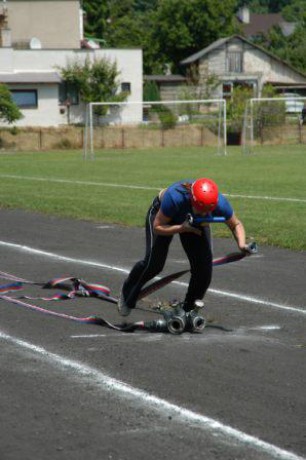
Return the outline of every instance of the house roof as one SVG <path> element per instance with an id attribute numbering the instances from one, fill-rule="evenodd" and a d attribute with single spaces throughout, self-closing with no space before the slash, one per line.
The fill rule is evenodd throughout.
<path id="1" fill-rule="evenodd" d="M 306 78 L 306 74 L 299 71 L 289 64 L 260 46 L 257 45 L 248 40 L 244 37 L 239 35 L 234 35 L 229 37 L 223 38 L 217 40 L 207 47 L 192 55 L 185 59 L 180 62 L 181 65 L 186 65 L 194 63 L 200 59 L 204 57 L 210 53 L 210 52 L 222 47 L 227 43 L 234 39 L 238 39 L 248 44 L 248 45 L 257 49 L 269 56 L 273 59 L 288 67 L 295 72 L 300 75 Z"/>
<path id="2" fill-rule="evenodd" d="M 252 36 L 260 34 L 267 34 L 273 26 L 277 26 L 284 22 L 283 16 L 279 13 L 262 14 L 254 13 L 250 13 L 249 23 L 246 24 L 242 23 L 243 32 L 247 36 Z"/>
<path id="3" fill-rule="evenodd" d="M 15 72 L 11 73 L 0 73 L 0 83 L 19 84 L 30 84 L 37 83 L 35 84 L 42 83 L 44 84 L 49 83 L 61 83 L 62 80 L 60 76 L 57 72 Z"/>
<path id="4" fill-rule="evenodd" d="M 165 82 L 181 82 L 186 81 L 186 77 L 185 77 L 181 75 L 174 75 L 170 74 L 172 75 L 144 75 L 144 80 L 148 81 Z"/>
<path id="5" fill-rule="evenodd" d="M 220 48 L 227 42 L 233 38 L 233 36 L 229 37 L 223 38 L 217 40 L 207 47 L 203 49 L 198 52 L 193 54 L 187 58 L 181 61 L 180 64 L 183 65 L 191 64 L 197 61 L 206 55 L 210 52 L 218 48 Z"/>

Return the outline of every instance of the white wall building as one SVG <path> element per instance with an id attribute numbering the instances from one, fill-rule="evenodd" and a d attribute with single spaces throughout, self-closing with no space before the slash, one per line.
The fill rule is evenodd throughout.
<path id="1" fill-rule="evenodd" d="M 81 48 L 83 37 L 82 15 L 80 13 L 80 2 L 76 0 L 59 0 L 55 1 L 35 0 L 12 0 L 0 3 L 0 83 L 6 83 L 24 116 L 15 126 L 58 126 L 70 123 L 84 123 L 85 107 L 77 94 L 69 95 L 70 104 L 67 108 L 67 96 L 59 69 L 76 60 L 84 62 L 87 57 L 91 60 L 105 58 L 116 64 L 119 72 L 118 83 L 118 89 L 129 90 L 128 102 L 142 101 L 142 49 L 87 49 Z M 142 121 L 142 105 L 131 104 L 124 109 L 121 115 L 121 122 Z M 61 21 L 63 9 L 65 13 L 65 29 Z M 21 21 L 23 25 L 21 29 L 18 25 Z"/>

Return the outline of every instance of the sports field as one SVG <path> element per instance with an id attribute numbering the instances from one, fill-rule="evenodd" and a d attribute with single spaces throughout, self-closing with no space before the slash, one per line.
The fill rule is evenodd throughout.
<path id="1" fill-rule="evenodd" d="M 223 192 L 228 194 L 249 235 L 259 242 L 305 250 L 305 152 L 299 147 L 262 149 L 245 157 L 238 148 L 229 149 L 228 156 L 218 156 L 211 150 L 105 151 L 97 153 L 95 160 L 84 161 L 81 152 L 15 153 L 0 155 L 1 258 L 0 287 L 0 367 L 0 421 L 5 429 L 0 432 L 0 458 L 4 460 L 71 460 L 98 459 L 151 460 L 166 458 L 170 460 L 306 460 L 305 346 L 305 253 L 260 244 L 258 253 L 237 262 L 216 267 L 211 285 L 205 297 L 204 315 L 208 325 L 200 335 L 186 331 L 181 335 L 137 330 L 132 334 L 87 323 L 84 319 L 94 316 L 124 326 L 114 303 L 82 295 L 67 299 L 60 297 L 55 303 L 48 300 L 58 291 L 41 288 L 49 280 L 68 276 L 109 287 L 112 295 L 117 298 L 126 275 L 144 250 L 143 220 L 148 204 L 159 189 L 178 179 L 206 175 L 215 179 Z M 189 279 L 188 274 L 141 300 L 127 322 L 152 321 L 161 317 L 155 307 L 160 302 L 184 298 Z M 174 238 L 162 276 L 188 269 L 188 263 L 178 238 Z M 216 238 L 214 242 L 214 257 L 220 257 L 238 250 L 233 239 Z M 215 224 L 214 234 L 231 235 L 225 226 Z"/>
<path id="2" fill-rule="evenodd" d="M 306 246 L 305 230 L 306 226 L 306 183 L 305 179 L 306 161 L 306 145 L 292 145 L 288 146 L 269 146 L 259 147 L 250 155 L 243 154 L 240 147 L 229 147 L 227 156 L 217 155 L 214 148 L 171 148 L 139 150 L 104 150 L 96 153 L 95 160 L 84 160 L 82 152 L 78 151 L 45 152 L 41 153 L 1 153 L 0 158 L 0 207 L 5 208 L 20 208 L 59 216 L 135 226 L 143 226 L 146 208 L 158 190 L 179 179 L 208 176 L 214 179 L 219 185 L 221 191 L 228 196 L 237 214 L 245 224 L 248 237 L 255 240 L 259 243 L 297 250 L 305 250 Z M 214 226 L 214 236 L 230 236 L 225 226 Z"/>

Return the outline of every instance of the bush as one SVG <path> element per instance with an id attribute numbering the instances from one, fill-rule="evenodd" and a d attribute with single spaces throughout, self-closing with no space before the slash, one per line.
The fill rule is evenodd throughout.
<path id="1" fill-rule="evenodd" d="M 143 96 L 143 100 L 149 102 L 156 101 L 160 101 L 160 94 L 158 86 L 155 81 L 146 81 L 144 85 Z"/>
<path id="2" fill-rule="evenodd" d="M 23 117 L 21 112 L 18 107 L 14 102 L 12 98 L 11 94 L 7 86 L 3 84 L 0 84 L 0 120 L 4 121 L 10 124 L 22 118 Z"/>
<path id="3" fill-rule="evenodd" d="M 175 127 L 177 120 L 177 118 L 175 114 L 173 114 L 169 107 L 168 107 L 164 105 L 157 105 L 153 107 L 153 111 L 157 113 L 158 116 L 163 129 L 170 129 Z"/>
<path id="4" fill-rule="evenodd" d="M 233 133 L 241 133 L 242 131 L 245 109 L 248 98 L 249 100 L 253 95 L 253 91 L 247 87 L 238 86 L 234 88 L 231 100 L 228 102 L 227 107 L 228 132 Z"/>

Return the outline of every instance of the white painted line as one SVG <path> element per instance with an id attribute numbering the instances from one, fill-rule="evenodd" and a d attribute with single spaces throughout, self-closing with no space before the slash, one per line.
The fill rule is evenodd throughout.
<path id="1" fill-rule="evenodd" d="M 40 256 L 49 257 L 58 260 L 71 263 L 106 269 L 123 273 L 128 274 L 129 270 L 123 268 L 97 262 L 63 256 L 45 251 L 40 250 L 23 245 L 2 241 L 0 241 L 0 246 L 2 246 Z M 253 297 L 227 291 L 223 291 L 214 289 L 209 289 L 209 292 L 218 295 L 234 298 L 238 300 L 250 303 L 262 305 L 268 307 L 272 307 L 291 312 L 306 315 L 306 309 L 299 308 L 294 306 L 284 305 Z M 187 287 L 187 283 L 176 281 L 172 283 L 180 286 Z"/>
<path id="2" fill-rule="evenodd" d="M 226 291 L 222 291 L 214 289 L 210 289 L 209 292 L 219 295 L 233 298 L 250 303 L 251 303 L 268 307 L 273 307 L 282 310 L 301 314 L 306 315 L 306 309 L 300 308 L 293 306 L 285 305 L 261 299 L 257 297 L 253 297 L 242 294 L 234 293 Z"/>
<path id="3" fill-rule="evenodd" d="M 282 201 L 291 202 L 306 203 L 305 199 L 294 198 L 280 197 L 264 196 L 252 195 L 232 194 L 228 194 L 224 193 L 225 196 L 236 198 L 253 199 L 265 200 L 272 201 Z"/>
<path id="4" fill-rule="evenodd" d="M 150 190 L 159 191 L 162 187 L 158 188 L 154 187 L 143 186 L 131 185 L 121 184 L 107 183 L 99 182 L 83 181 L 63 179 L 47 178 L 27 176 L 23 176 L 4 174 L 0 174 L 0 177 L 5 178 L 10 178 L 20 180 L 27 180 L 43 182 L 62 183 L 81 185 L 95 186 L 108 187 L 122 188 L 131 189 Z"/>
<path id="5" fill-rule="evenodd" d="M 225 442 L 230 441 L 246 446 L 269 455 L 273 458 L 280 460 L 303 460 L 303 458 L 291 452 L 287 451 L 267 442 L 224 424 L 219 421 L 184 408 L 141 390 L 109 376 L 96 369 L 78 362 L 48 351 L 44 348 L 6 334 L 0 331 L 0 339 L 14 344 L 21 348 L 29 350 L 42 356 L 51 363 L 72 371 L 72 376 L 76 373 L 96 384 L 98 389 L 115 393 L 120 397 L 128 396 L 129 400 L 133 399 L 138 404 L 142 403 L 145 408 L 163 414 L 169 415 L 169 411 L 174 416 L 178 422 L 191 424 L 196 423 L 197 428 L 201 428 L 213 436 L 223 436 Z"/>
<path id="6" fill-rule="evenodd" d="M 135 185 L 119 184 L 99 182 L 83 181 L 64 179 L 48 178 L 29 176 L 23 176 L 8 174 L 0 174 L 0 177 L 4 178 L 22 180 L 27 180 L 43 182 L 62 183 L 91 186 L 110 187 L 140 190 L 150 190 L 159 191 L 162 187 L 154 187 Z M 228 194 L 224 193 L 225 196 L 236 198 L 253 199 L 261 200 L 278 201 L 282 201 L 302 203 L 306 203 L 306 199 L 295 198 L 287 197 L 279 197 L 265 196 L 255 195 L 233 194 Z"/>
<path id="7" fill-rule="evenodd" d="M 270 331 L 281 330 L 282 328 L 281 326 L 275 325 L 263 325 L 263 326 L 245 327 L 241 327 L 236 330 L 236 332 L 240 333 L 238 332 L 246 333 L 250 331 Z"/>
<path id="8" fill-rule="evenodd" d="M 70 338 L 77 338 L 75 339 L 82 338 L 93 338 L 106 337 L 106 334 L 89 334 L 87 335 L 71 335 Z"/>
<path id="9" fill-rule="evenodd" d="M 98 262 L 90 261 L 63 256 L 45 251 L 40 250 L 23 245 L 1 241 L 0 242 L 0 246 L 3 246 L 18 250 L 35 255 L 47 257 L 66 262 L 73 262 L 78 264 L 91 266 L 93 267 L 102 268 L 114 271 L 122 272 L 127 274 L 129 271 L 118 267 L 112 266 L 106 264 L 102 264 Z"/>

